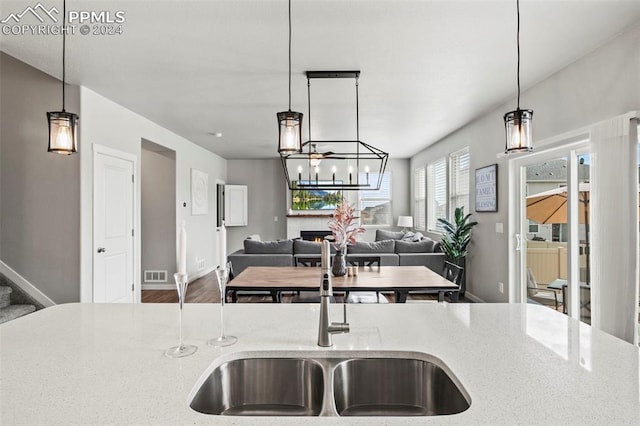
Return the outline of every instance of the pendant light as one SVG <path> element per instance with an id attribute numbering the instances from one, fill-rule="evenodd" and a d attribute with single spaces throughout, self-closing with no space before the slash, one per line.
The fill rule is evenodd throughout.
<path id="1" fill-rule="evenodd" d="M 289 54 L 288 59 L 289 67 L 288 74 L 289 78 L 288 82 L 289 88 L 289 107 L 288 111 L 280 112 L 276 113 L 279 126 L 279 135 L 278 152 L 281 154 L 287 154 L 300 153 L 302 149 L 301 133 L 303 113 L 291 111 L 291 0 L 288 1 L 288 10 L 289 46 L 288 44 Z"/>
<path id="2" fill-rule="evenodd" d="M 77 132 L 78 114 L 70 113 L 65 111 L 65 66 L 66 44 L 66 0 L 63 0 L 63 18 L 62 29 L 63 43 L 62 66 L 62 111 L 47 112 L 47 116 L 49 129 L 49 139 L 48 152 L 51 152 L 68 155 L 77 152 Z"/>
<path id="3" fill-rule="evenodd" d="M 504 119 L 506 135 L 506 142 L 505 153 L 528 152 L 533 151 L 532 140 L 532 127 L 531 123 L 532 119 L 533 111 L 526 109 L 520 109 L 520 15 L 519 0 L 516 0 L 517 4 L 517 110 L 508 112 L 504 115 Z"/>

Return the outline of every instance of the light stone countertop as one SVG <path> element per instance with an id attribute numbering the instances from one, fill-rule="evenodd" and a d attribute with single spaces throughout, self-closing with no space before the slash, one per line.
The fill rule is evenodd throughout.
<path id="1" fill-rule="evenodd" d="M 555 424 L 640 424 L 639 381 L 640 350 L 633 346 L 541 306 L 512 304 L 478 304 L 412 303 L 380 305 L 348 305 L 351 334 L 335 335 L 333 351 L 358 350 L 398 350 L 424 352 L 440 358 L 458 378 L 472 399 L 470 408 L 458 415 L 432 417 L 338 418 L 231 417 L 203 415 L 188 408 L 188 396 L 204 371 L 220 356 L 246 351 L 326 352 L 316 346 L 319 305 L 295 304 L 235 304 L 225 306 L 227 333 L 238 337 L 238 344 L 218 349 L 205 344 L 219 333 L 219 304 L 185 304 L 184 319 L 185 342 L 198 345 L 198 353 L 182 359 L 167 359 L 163 350 L 177 343 L 177 306 L 173 304 L 70 304 L 51 307 L 0 326 L 0 424 L 250 424 L 271 425 L 294 424 Z M 333 321 L 341 320 L 341 309 L 331 305 Z"/>

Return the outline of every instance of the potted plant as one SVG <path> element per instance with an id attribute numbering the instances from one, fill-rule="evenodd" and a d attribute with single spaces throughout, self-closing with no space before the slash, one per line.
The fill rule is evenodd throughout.
<path id="1" fill-rule="evenodd" d="M 346 273 L 346 253 L 347 245 L 356 242 L 356 237 L 366 230 L 358 225 L 354 207 L 350 205 L 346 199 L 344 197 L 337 205 L 332 218 L 327 225 L 333 236 L 328 238 L 333 240 L 333 245 L 336 250 L 333 262 L 332 270 L 333 276 L 344 276 Z"/>
<path id="2" fill-rule="evenodd" d="M 438 222 L 441 223 L 444 229 L 444 234 L 441 241 L 442 250 L 450 261 L 460 266 L 465 267 L 465 258 L 468 252 L 468 247 L 472 236 L 471 232 L 473 228 L 478 222 L 470 220 L 471 214 L 464 215 L 464 207 L 457 207 L 454 213 L 454 224 L 444 218 L 437 218 Z M 466 278 L 463 271 L 463 277 L 461 282 L 460 295 L 463 296 L 466 288 Z"/>

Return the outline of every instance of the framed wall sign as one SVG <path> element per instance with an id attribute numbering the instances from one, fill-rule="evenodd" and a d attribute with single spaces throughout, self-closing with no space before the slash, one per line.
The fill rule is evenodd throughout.
<path id="1" fill-rule="evenodd" d="M 497 177 L 497 164 L 493 164 L 475 170 L 475 212 L 497 212 L 498 208 Z"/>

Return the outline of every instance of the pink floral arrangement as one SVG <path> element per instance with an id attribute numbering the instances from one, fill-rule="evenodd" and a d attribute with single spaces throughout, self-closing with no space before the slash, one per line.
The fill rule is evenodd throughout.
<path id="1" fill-rule="evenodd" d="M 357 225 L 357 221 L 358 217 L 355 216 L 355 210 L 344 197 L 337 205 L 333 217 L 328 223 L 328 227 L 332 232 L 332 238 L 335 249 L 344 251 L 347 245 L 356 242 L 356 237 L 365 231 L 365 229 Z"/>

